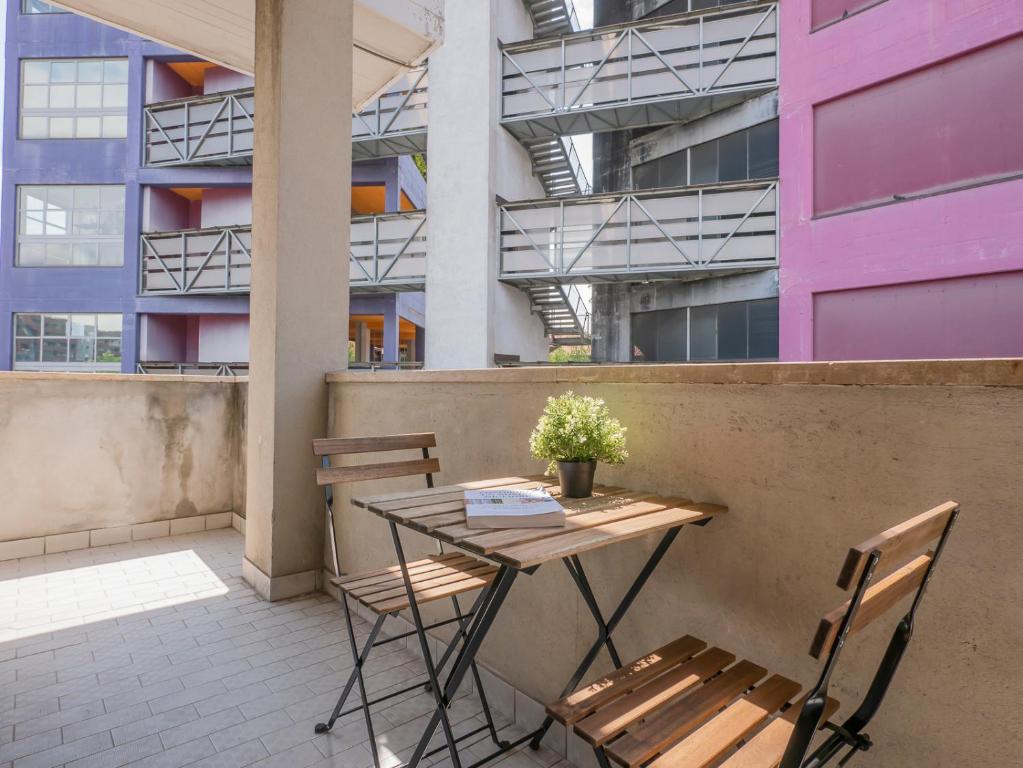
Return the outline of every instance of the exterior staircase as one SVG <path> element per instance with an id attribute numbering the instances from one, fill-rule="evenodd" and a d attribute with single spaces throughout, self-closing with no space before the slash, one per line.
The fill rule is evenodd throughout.
<path id="1" fill-rule="evenodd" d="M 541 318 L 552 346 L 562 346 L 585 345 L 590 343 L 590 308 L 576 285 L 535 284 L 523 288 L 529 297 L 533 312 Z"/>
<path id="2" fill-rule="evenodd" d="M 531 16 L 534 27 L 534 33 L 536 37 L 546 37 L 567 34 L 578 30 L 578 24 L 572 0 L 523 0 Z"/>
<path id="3" fill-rule="evenodd" d="M 557 197 L 587 194 L 591 192 L 589 182 L 578 158 L 574 144 L 570 137 L 546 137 L 526 140 L 522 142 L 531 156 L 534 175 L 539 179 L 548 197 Z"/>

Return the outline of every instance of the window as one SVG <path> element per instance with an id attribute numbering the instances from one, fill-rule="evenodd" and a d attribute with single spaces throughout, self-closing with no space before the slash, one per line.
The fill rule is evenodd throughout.
<path id="1" fill-rule="evenodd" d="M 773 120 L 692 147 L 633 167 L 633 189 L 647 189 L 770 178 L 778 176 L 778 120 Z"/>
<path id="2" fill-rule="evenodd" d="M 14 315 L 14 370 L 121 370 L 122 318 L 121 314 L 94 314 L 19 313 Z"/>
<path id="3" fill-rule="evenodd" d="M 124 256 L 124 215 L 125 191 L 123 185 L 81 186 L 59 185 L 55 186 L 19 186 L 18 191 L 18 229 L 16 265 L 24 267 L 113 267 L 122 265 Z"/>
<path id="4" fill-rule="evenodd" d="M 128 59 L 27 59 L 22 61 L 21 76 L 21 120 L 20 137 L 24 139 L 58 139 L 123 138 L 127 137 Z"/>
<path id="5" fill-rule="evenodd" d="M 45 14 L 58 14 L 69 13 L 63 9 L 53 6 L 43 0 L 21 0 L 21 10 L 22 14 L 32 15 Z"/>
<path id="6" fill-rule="evenodd" d="M 633 360 L 666 362 L 681 361 L 756 360 L 778 359 L 778 299 L 765 299 L 637 313 L 632 315 L 631 338 Z"/>

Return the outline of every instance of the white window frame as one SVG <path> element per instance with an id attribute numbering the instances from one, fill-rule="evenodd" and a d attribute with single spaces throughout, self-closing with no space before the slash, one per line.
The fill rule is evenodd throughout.
<path id="1" fill-rule="evenodd" d="M 124 356 L 123 331 L 123 315 L 115 312 L 17 312 L 12 314 L 12 350 L 11 354 L 12 370 L 52 371 L 120 372 Z M 120 360 L 109 362 L 97 362 L 99 341 L 118 339 L 120 350 Z M 62 340 L 66 343 L 65 361 L 42 361 L 43 351 L 47 339 Z M 91 361 L 70 361 L 72 341 L 86 341 L 92 340 Z M 23 341 L 38 341 L 38 355 L 35 361 L 18 361 L 18 344 Z M 39 321 L 39 335 L 18 334 L 19 318 L 35 316 Z M 117 318 L 120 323 L 118 335 L 100 335 L 99 324 L 101 318 Z M 47 334 L 46 321 L 47 317 L 64 319 L 65 325 L 64 335 Z M 91 319 L 93 333 L 74 333 L 75 322 L 86 323 Z"/>
<path id="2" fill-rule="evenodd" d="M 125 211 L 124 206 L 125 185 L 60 185 L 20 185 L 16 188 L 17 244 L 15 258 L 15 267 L 34 268 L 124 268 Z M 23 263 L 22 248 L 26 245 L 40 245 L 44 248 L 54 244 L 62 244 L 68 247 L 69 261 L 45 263 L 46 255 L 42 263 Z M 72 196 L 72 208 L 51 207 L 49 203 L 51 190 L 56 189 L 68 190 Z M 75 263 L 74 258 L 75 247 L 84 245 L 95 246 L 97 254 L 95 263 Z M 78 190 L 95 190 L 99 202 L 98 207 L 77 207 Z M 102 202 L 104 190 L 119 189 L 121 193 L 121 204 L 119 208 L 104 208 Z M 100 234 L 106 215 L 120 213 L 119 232 L 111 234 Z M 119 261 L 103 265 L 100 253 L 104 246 L 114 245 L 118 246 Z M 95 214 L 97 231 L 82 233 L 85 215 L 90 213 Z M 42 199 L 42 209 L 28 207 L 26 200 L 31 190 L 37 190 L 36 199 Z M 43 233 L 28 232 L 30 222 L 43 228 Z M 51 215 L 57 223 L 51 225 Z M 57 232 L 46 232 L 53 227 Z M 64 234 L 58 231 L 63 226 Z"/>
<path id="3" fill-rule="evenodd" d="M 119 140 L 127 138 L 128 90 L 128 59 L 124 57 L 83 57 L 79 58 L 24 58 L 19 61 L 19 140 Z M 46 120 L 46 132 L 26 131 L 26 122 Z M 107 71 L 115 65 L 124 65 L 123 79 L 107 79 Z M 99 106 L 82 107 L 77 104 L 87 93 L 99 98 Z M 54 80 L 55 70 L 58 66 L 64 69 L 73 68 L 73 78 Z M 100 72 L 99 79 L 83 72 L 83 65 L 99 66 Z M 71 99 L 71 106 L 53 105 L 58 93 Z M 41 79 L 41 64 L 47 64 L 45 79 Z M 70 128 L 55 131 L 56 121 Z M 39 99 L 42 95 L 46 105 L 39 105 Z"/>

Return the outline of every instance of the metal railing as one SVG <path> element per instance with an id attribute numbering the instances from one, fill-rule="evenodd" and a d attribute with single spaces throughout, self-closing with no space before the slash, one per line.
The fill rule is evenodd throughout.
<path id="1" fill-rule="evenodd" d="M 578 286 L 571 283 L 562 287 L 570 310 L 577 321 L 581 336 L 588 338 L 591 334 L 591 324 L 592 314 L 591 305 Z"/>
<path id="2" fill-rule="evenodd" d="M 254 89 L 248 88 L 208 96 L 192 97 L 148 105 L 144 109 L 143 125 L 144 137 L 144 164 L 151 167 L 196 164 L 250 164 L 253 152 L 254 124 Z"/>
<path id="3" fill-rule="evenodd" d="M 394 370 L 418 370 L 423 368 L 423 362 L 419 361 L 412 362 L 408 361 L 371 361 L 367 362 L 353 361 L 349 361 L 348 366 L 348 371 L 369 371 L 373 372 L 377 371 Z"/>
<path id="4" fill-rule="evenodd" d="M 684 119 L 711 98 L 716 109 L 778 86 L 777 5 L 757 2 L 710 12 L 672 16 L 599 28 L 550 40 L 536 40 L 502 46 L 502 75 L 501 122 L 519 138 L 587 133 L 667 123 Z"/>
<path id="5" fill-rule="evenodd" d="M 500 205 L 500 280 L 522 283 L 572 281 L 591 282 L 664 279 L 723 269 L 756 269 L 778 265 L 778 182 L 724 184 L 585 197 L 536 200 Z"/>
<path id="6" fill-rule="evenodd" d="M 184 362 L 148 361 L 137 363 L 136 372 L 140 374 L 211 375 L 229 377 L 248 375 L 249 364 L 245 362 Z"/>
<path id="7" fill-rule="evenodd" d="M 141 234 L 139 293 L 150 295 L 208 293 L 247 293 L 251 288 L 251 226 L 230 227 Z"/>
<path id="8" fill-rule="evenodd" d="M 427 250 L 426 229 L 426 211 L 418 211 L 353 217 L 351 225 L 350 288 L 352 292 L 386 292 L 422 290 L 425 283 Z"/>
<path id="9" fill-rule="evenodd" d="M 353 115 L 352 130 L 352 144 L 353 159 L 364 159 L 425 152 L 428 117 L 428 68 L 424 66 L 408 72 L 388 91 L 362 111 Z"/>

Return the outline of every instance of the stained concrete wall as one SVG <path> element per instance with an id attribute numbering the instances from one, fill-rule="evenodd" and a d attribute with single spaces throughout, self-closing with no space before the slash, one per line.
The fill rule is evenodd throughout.
<path id="1" fill-rule="evenodd" d="M 244 452 L 245 382 L 201 377 L 82 374 L 34 374 L 2 372 L 0 382 L 0 541 L 231 511 L 244 515 Z"/>
<path id="2" fill-rule="evenodd" d="M 819 617 L 846 597 L 833 585 L 848 546 L 951 497 L 960 501 L 964 512 L 918 618 L 917 635 L 894 688 L 870 732 L 878 746 L 869 761 L 878 768 L 916 766 L 990 768 L 1018 763 L 1015 735 L 1023 725 L 1017 700 L 1023 679 L 1016 657 L 1023 632 L 1023 532 L 1018 523 L 1023 486 L 1023 361 L 717 365 L 495 370 L 332 376 L 330 435 L 436 431 L 443 483 L 542 470 L 528 455 L 527 437 L 548 396 L 569 389 L 603 397 L 628 428 L 630 459 L 623 467 L 599 467 L 598 481 L 727 504 L 731 511 L 704 528 L 685 529 L 621 626 L 616 641 L 623 657 L 633 657 L 683 633 L 691 633 L 810 686 L 819 668 L 806 652 Z M 528 694 L 546 700 L 553 698 L 594 636 L 591 618 L 559 562 L 519 578 L 481 654 L 487 664 Z M 393 563 L 393 550 L 383 521 L 340 500 L 342 566 L 354 570 Z M 610 611 L 656 542 L 653 536 L 582 556 L 604 610 Z M 854 709 L 887 639 L 889 626 L 878 624 L 850 643 L 831 689 L 846 715 Z M 407 532 L 403 538 L 419 552 L 431 551 L 427 539 Z M 416 484 L 414 480 L 386 481 L 388 490 Z"/>

